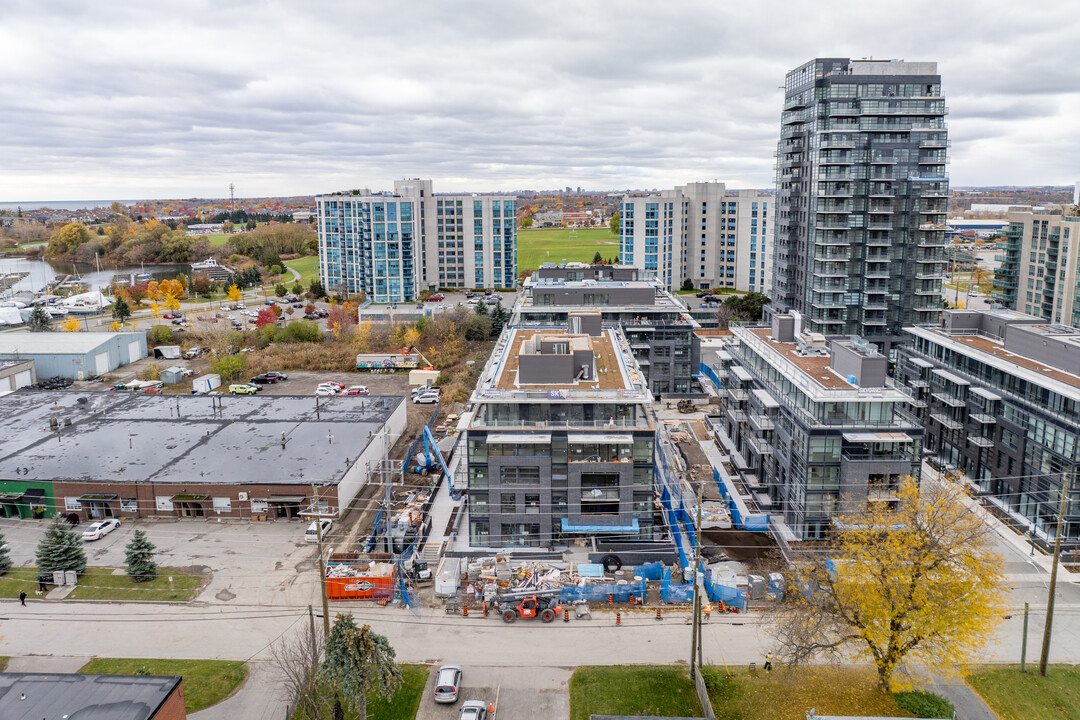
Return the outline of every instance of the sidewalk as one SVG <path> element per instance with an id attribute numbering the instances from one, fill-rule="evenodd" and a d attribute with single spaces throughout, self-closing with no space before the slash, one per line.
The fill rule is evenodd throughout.
<path id="1" fill-rule="evenodd" d="M 961 678 L 936 678 L 927 690 L 943 697 L 953 704 L 956 720 L 999 720 L 997 716 L 986 704 Z"/>

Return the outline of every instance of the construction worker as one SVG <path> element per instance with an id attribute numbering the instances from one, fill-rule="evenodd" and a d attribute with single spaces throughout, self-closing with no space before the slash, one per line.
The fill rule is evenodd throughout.
<path id="1" fill-rule="evenodd" d="M 767 672 L 771 672 L 772 668 L 772 663 L 773 653 L 769 651 L 766 656 L 765 661 L 763 668 Z"/>
<path id="2" fill-rule="evenodd" d="M 710 603 L 706 602 L 703 607 L 704 617 L 704 622 L 708 623 L 712 611 L 712 607 Z"/>

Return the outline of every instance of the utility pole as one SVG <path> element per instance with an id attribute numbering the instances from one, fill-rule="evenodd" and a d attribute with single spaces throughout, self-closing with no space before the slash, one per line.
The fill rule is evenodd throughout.
<path id="1" fill-rule="evenodd" d="M 1056 589 L 1056 581 L 1064 524 L 1063 520 L 1067 504 L 1069 489 L 1069 480 L 1067 474 L 1063 472 L 1061 476 L 1062 483 L 1061 496 L 1058 509 L 1057 528 L 1055 540 L 1046 616 L 1040 661 L 1040 674 L 1045 677 L 1047 673 L 1047 668 L 1050 645 Z"/>
<path id="2" fill-rule="evenodd" d="M 312 606 L 309 604 L 308 608 L 309 614 L 310 645 L 311 649 L 311 677 L 314 678 L 318 670 L 318 653 L 315 651 L 317 646 L 316 637 L 315 625 Z"/>
<path id="3" fill-rule="evenodd" d="M 696 513 L 697 519 L 695 534 L 695 557 L 693 571 L 694 593 L 692 628 L 692 639 L 690 665 L 690 681 L 694 680 L 695 667 L 700 664 L 699 657 L 701 653 L 700 642 L 700 616 L 701 606 L 700 585 L 698 578 L 700 559 L 701 513 L 701 509 L 703 494 L 703 485 L 699 482 Z"/>
<path id="4" fill-rule="evenodd" d="M 318 555 L 318 565 L 320 576 L 320 587 L 322 602 L 324 631 L 327 638 L 330 633 L 330 625 L 327 590 L 326 585 L 326 574 L 324 562 L 322 529 L 321 522 L 321 513 L 315 513 L 318 545 L 317 547 Z M 319 511 L 319 503 L 316 485 L 312 483 L 312 502 L 315 510 Z"/>
<path id="5" fill-rule="evenodd" d="M 1029 619 L 1029 612 L 1030 604 L 1025 601 L 1024 610 L 1023 633 L 1020 668 L 1021 672 L 1025 672 L 1028 635 Z"/>

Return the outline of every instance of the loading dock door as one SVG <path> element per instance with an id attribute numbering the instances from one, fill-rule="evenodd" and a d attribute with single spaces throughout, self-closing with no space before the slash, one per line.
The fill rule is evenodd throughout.
<path id="1" fill-rule="evenodd" d="M 19 372 L 14 376 L 14 389 L 18 389 L 33 384 L 32 375 L 31 371 L 28 370 Z"/>
<path id="2" fill-rule="evenodd" d="M 140 358 L 140 343 L 137 341 L 131 341 L 128 346 L 128 362 L 130 363 L 134 362 Z"/>
<path id="3" fill-rule="evenodd" d="M 108 352 L 97 353 L 95 357 L 95 374 L 102 375 L 108 373 L 110 369 L 109 366 L 109 361 Z"/>

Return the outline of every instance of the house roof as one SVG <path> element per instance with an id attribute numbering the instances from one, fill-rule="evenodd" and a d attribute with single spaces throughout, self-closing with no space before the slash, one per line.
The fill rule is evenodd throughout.
<path id="1" fill-rule="evenodd" d="M 0 717 L 14 720 L 44 718 L 76 718 L 80 720 L 151 720 L 164 703 L 182 682 L 181 677 L 61 674 L 0 673 Z"/>

